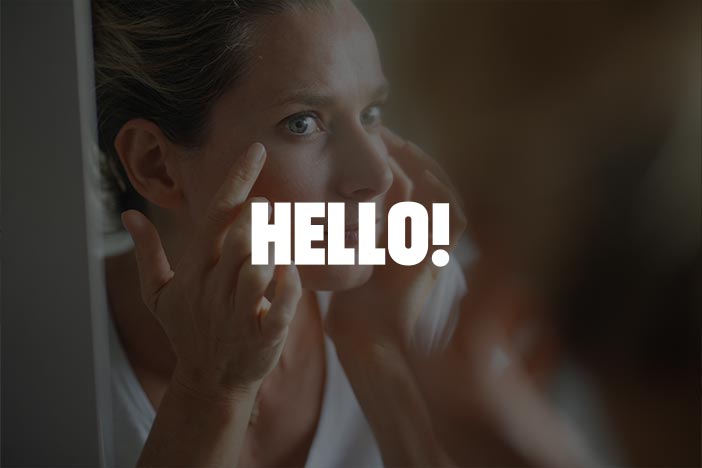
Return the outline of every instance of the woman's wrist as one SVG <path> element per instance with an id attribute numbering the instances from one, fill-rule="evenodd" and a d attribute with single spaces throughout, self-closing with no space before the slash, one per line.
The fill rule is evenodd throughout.
<path id="1" fill-rule="evenodd" d="M 370 370 L 381 369 L 390 363 L 395 363 L 399 360 L 405 361 L 407 354 L 407 344 L 400 334 L 386 333 L 380 333 L 375 330 L 366 330 L 359 333 L 335 333 L 331 338 L 334 343 L 338 357 L 342 363 L 351 360 L 361 363 Z"/>
<path id="2" fill-rule="evenodd" d="M 182 365 L 176 365 L 170 383 L 169 390 L 181 398 L 203 403 L 225 406 L 233 404 L 243 404 L 255 400 L 262 381 L 242 383 L 238 385 L 221 385 L 218 379 L 200 371 L 190 370 Z"/>
<path id="3" fill-rule="evenodd" d="M 165 395 L 159 406 L 155 420 L 141 454 L 137 466 L 236 466 L 239 458 L 255 402 L 258 387 L 254 385 L 225 390 L 196 382 L 184 382 L 182 378 L 182 369 L 178 369 L 173 375 Z"/>
<path id="4" fill-rule="evenodd" d="M 403 354 L 407 352 L 410 346 L 411 338 L 411 333 L 407 324 L 402 322 L 381 319 L 369 320 L 361 318 L 351 310 L 331 310 L 325 321 L 325 332 L 334 343 L 338 351 L 347 351 L 361 353 L 371 356 L 376 353 L 385 350 L 395 350 Z M 378 314 L 389 312 L 380 310 Z"/>

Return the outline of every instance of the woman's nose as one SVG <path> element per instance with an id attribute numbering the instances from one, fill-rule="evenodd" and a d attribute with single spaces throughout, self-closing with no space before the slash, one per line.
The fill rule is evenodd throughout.
<path id="1" fill-rule="evenodd" d="M 336 166 L 338 191 L 344 198 L 359 202 L 371 200 L 386 193 L 389 189 L 393 182 L 393 174 L 388 162 L 387 150 L 380 136 L 361 130 L 356 135 L 352 135 L 345 141 L 340 143 L 342 155 L 335 159 L 339 162 Z"/>

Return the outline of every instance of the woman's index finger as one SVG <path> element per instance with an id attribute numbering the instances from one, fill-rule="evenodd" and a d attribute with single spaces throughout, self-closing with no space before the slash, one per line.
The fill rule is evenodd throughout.
<path id="1" fill-rule="evenodd" d="M 408 141 L 404 139 L 395 133 L 387 127 L 382 127 L 381 132 L 381 136 L 391 156 L 397 156 L 398 153 L 403 151 L 407 147 Z"/>
<path id="2" fill-rule="evenodd" d="M 236 211 L 246 200 L 262 169 L 265 156 L 265 148 L 259 143 L 255 143 L 249 148 L 244 156 L 234 163 L 212 200 L 208 208 L 206 220 L 204 222 L 207 226 L 208 231 L 220 232 L 230 224 Z"/>
<path id="3" fill-rule="evenodd" d="M 387 147 L 391 156 L 393 156 L 413 180 L 418 180 L 422 175 L 425 170 L 429 170 L 443 183 L 455 191 L 455 186 L 453 182 L 446 172 L 436 160 L 414 143 L 404 139 L 393 132 L 389 129 L 384 127 L 382 131 L 383 140 Z"/>
<path id="4" fill-rule="evenodd" d="M 230 169 L 207 209 L 206 215 L 200 228 L 197 243 L 205 246 L 205 263 L 216 261 L 220 254 L 223 242 L 229 228 L 247 199 L 263 167 L 266 154 L 265 147 L 259 143 L 255 143 L 248 148 L 244 156 L 238 159 Z M 198 256 L 203 255 L 202 251 L 198 252 Z"/>

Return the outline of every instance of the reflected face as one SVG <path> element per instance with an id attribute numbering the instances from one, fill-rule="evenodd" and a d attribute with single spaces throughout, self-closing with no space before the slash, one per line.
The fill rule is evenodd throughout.
<path id="1" fill-rule="evenodd" d="M 347 230 L 357 223 L 357 202 L 376 202 L 376 213 L 381 214 L 385 196 L 393 180 L 386 149 L 381 139 L 381 108 L 387 96 L 387 84 L 382 71 L 374 36 L 363 18 L 350 1 L 339 1 L 332 8 L 312 11 L 293 10 L 280 15 L 262 18 L 257 24 L 250 68 L 234 87 L 216 103 L 211 115 L 211 134 L 198 156 L 184 161 L 183 182 L 191 215 L 195 220 L 202 214 L 230 166 L 255 141 L 263 143 L 267 150 L 267 161 L 251 196 L 264 196 L 272 202 L 342 202 L 346 204 Z M 342 290 L 362 285 L 371 276 L 373 266 L 300 266 L 303 288 L 319 290 Z M 352 228 L 347 233 L 347 246 L 352 248 L 357 234 Z"/>

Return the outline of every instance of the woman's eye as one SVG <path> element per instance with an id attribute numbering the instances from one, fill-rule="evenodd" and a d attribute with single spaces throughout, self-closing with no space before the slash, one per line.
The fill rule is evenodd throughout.
<path id="1" fill-rule="evenodd" d="M 319 131 L 319 127 L 317 123 L 317 119 L 313 116 L 309 115 L 297 115 L 299 116 L 294 116 L 287 120 L 286 125 L 287 130 L 293 134 L 299 136 L 307 136 Z"/>
<path id="2" fill-rule="evenodd" d="M 381 107 L 376 105 L 369 108 L 361 114 L 361 123 L 365 126 L 373 127 L 382 124 L 382 111 Z"/>

